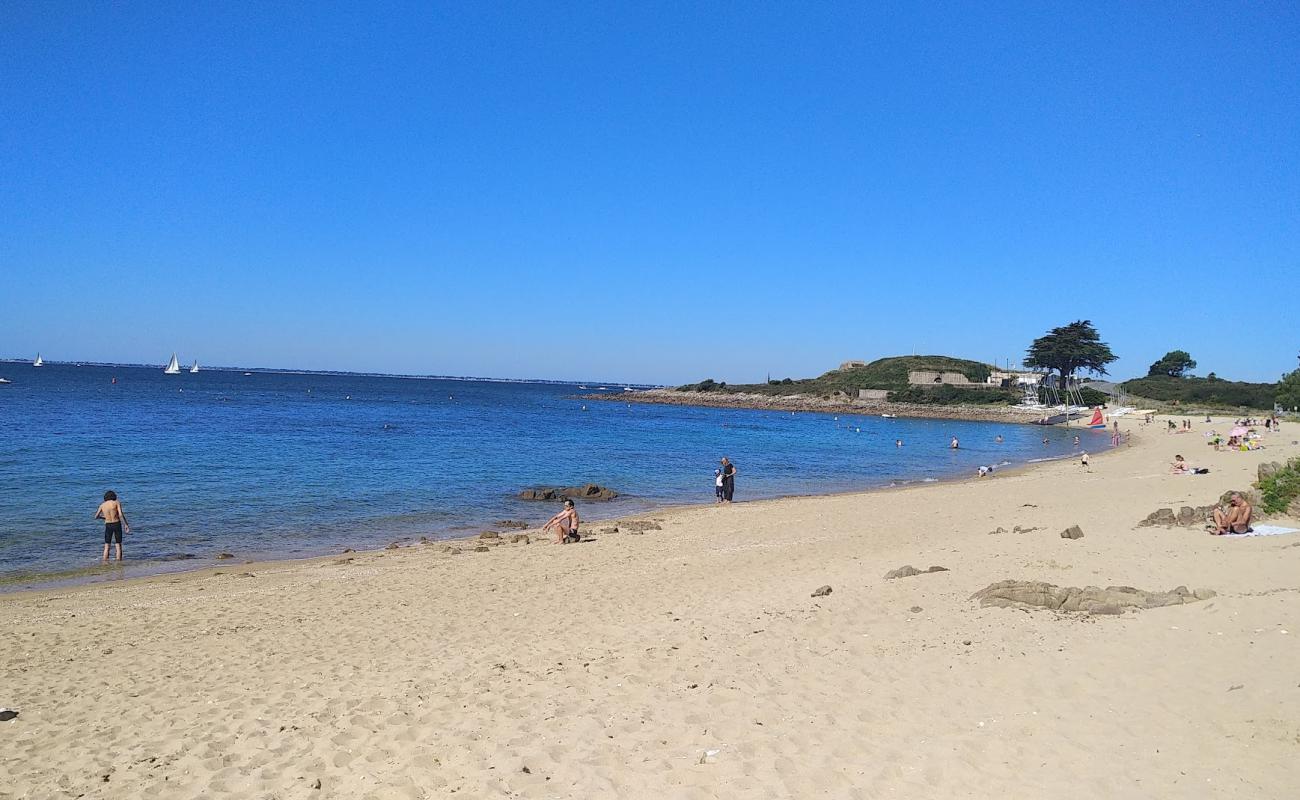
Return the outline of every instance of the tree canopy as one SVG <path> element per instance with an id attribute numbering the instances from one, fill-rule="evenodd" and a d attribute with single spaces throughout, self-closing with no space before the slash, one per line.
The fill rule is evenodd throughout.
<path id="1" fill-rule="evenodd" d="M 1059 372 L 1063 386 L 1068 384 L 1068 379 L 1081 370 L 1100 375 L 1107 375 L 1106 366 L 1117 359 L 1107 344 L 1101 341 L 1098 332 L 1089 320 L 1079 320 L 1064 326 L 1051 329 L 1047 334 L 1034 340 L 1027 352 L 1024 364 L 1032 369 L 1041 369 Z"/>
<path id="2" fill-rule="evenodd" d="M 1295 410 L 1300 407 L 1300 368 L 1283 377 L 1278 387 L 1275 401 L 1286 410 Z"/>
<path id="3" fill-rule="evenodd" d="M 1152 364 L 1149 369 L 1148 376 L 1166 375 L 1171 377 L 1180 378 L 1197 365 L 1188 352 L 1181 350 L 1175 350 L 1167 353 L 1160 359 Z"/>

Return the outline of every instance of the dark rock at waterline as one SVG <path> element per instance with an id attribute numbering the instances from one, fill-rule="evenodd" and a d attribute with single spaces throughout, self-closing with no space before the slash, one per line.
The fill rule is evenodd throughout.
<path id="1" fill-rule="evenodd" d="M 400 544 L 397 542 L 392 542 L 384 549 L 389 550 L 395 550 L 400 548 Z"/>
<path id="2" fill-rule="evenodd" d="M 595 484 L 586 484 L 582 486 L 561 488 L 551 487 L 541 487 L 523 490 L 518 494 L 518 499 L 528 501 L 554 501 L 568 498 L 577 500 L 600 501 L 612 500 L 620 495 L 615 490 Z"/>
<path id="3" fill-rule="evenodd" d="M 501 534 L 496 531 L 485 531 L 479 534 L 479 540 L 493 540 L 501 538 Z"/>
<path id="4" fill-rule="evenodd" d="M 234 555 L 230 553 L 226 552 L 221 552 L 214 557 L 218 560 L 234 559 Z"/>
<path id="5" fill-rule="evenodd" d="M 501 520 L 493 523 L 494 527 L 509 529 L 525 530 L 531 527 L 529 523 L 517 520 Z"/>

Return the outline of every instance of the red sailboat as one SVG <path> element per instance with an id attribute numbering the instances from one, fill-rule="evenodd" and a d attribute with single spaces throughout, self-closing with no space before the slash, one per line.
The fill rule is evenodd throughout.
<path id="1" fill-rule="evenodd" d="M 1104 429 L 1106 426 L 1103 416 L 1102 411 L 1100 407 L 1095 407 L 1093 413 L 1093 415 L 1086 427 L 1093 429 Z"/>

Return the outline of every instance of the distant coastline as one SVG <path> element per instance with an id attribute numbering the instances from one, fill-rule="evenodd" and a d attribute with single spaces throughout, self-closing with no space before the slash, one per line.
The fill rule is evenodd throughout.
<path id="1" fill-rule="evenodd" d="M 250 372 L 257 374 L 301 375 L 391 378 L 417 380 L 437 380 L 474 382 L 561 385 L 559 386 L 592 384 L 622 387 L 626 386 L 636 389 L 657 388 L 652 384 L 589 379 L 585 380 L 562 380 L 558 379 L 491 377 L 349 371 L 345 370 L 319 370 L 255 366 L 237 366 L 205 365 L 202 369 L 206 372 Z M 110 367 L 140 369 L 161 369 L 163 364 L 62 360 L 45 359 L 45 366 Z M 0 365 L 31 366 L 31 358 L 0 358 Z"/>
<path id="2" fill-rule="evenodd" d="M 602 401 L 633 402 L 649 404 L 790 411 L 868 415 L 890 415 L 909 418 L 1002 422 L 1016 424 L 1033 424 L 1041 417 L 1042 412 L 1011 406 L 967 405 L 932 405 L 863 400 L 827 399 L 803 395 L 766 395 L 743 393 L 690 392 L 673 389 L 650 389 L 628 392 L 588 394 L 579 395 L 582 399 Z"/>

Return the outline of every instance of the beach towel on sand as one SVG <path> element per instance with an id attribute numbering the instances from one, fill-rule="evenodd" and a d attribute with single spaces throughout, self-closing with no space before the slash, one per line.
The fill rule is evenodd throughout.
<path id="1" fill-rule="evenodd" d="M 1224 534 L 1225 538 L 1240 538 L 1256 536 L 1264 536 L 1288 534 L 1300 532 L 1300 529 L 1287 528 L 1282 526 L 1266 525 L 1255 525 L 1251 531 L 1247 533 L 1237 534 Z"/>

